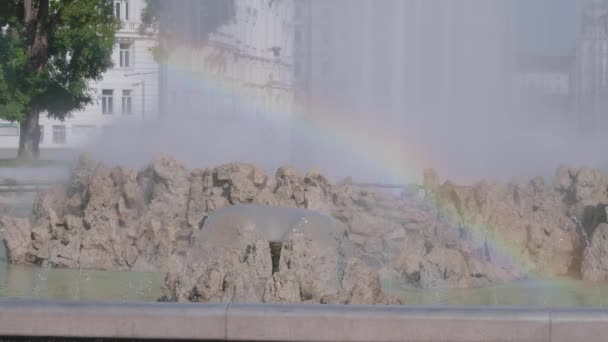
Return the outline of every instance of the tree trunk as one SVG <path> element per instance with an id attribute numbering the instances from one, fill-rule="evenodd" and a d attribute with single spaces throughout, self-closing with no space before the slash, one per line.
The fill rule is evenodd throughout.
<path id="1" fill-rule="evenodd" d="M 46 62 L 47 56 L 49 28 L 48 24 L 49 4 L 49 0 L 39 0 L 35 3 L 31 0 L 24 0 L 24 17 L 27 29 L 28 29 L 29 59 L 29 68 L 33 71 L 40 71 Z"/>
<path id="2" fill-rule="evenodd" d="M 49 4 L 49 0 L 24 0 L 23 4 L 24 14 L 24 19 L 28 32 L 28 54 L 29 61 L 28 65 L 29 73 L 33 75 L 41 71 L 45 64 L 47 59 L 48 40 L 49 30 L 48 24 Z M 31 161 L 39 158 L 39 144 L 40 138 L 39 117 L 40 111 L 35 104 L 21 121 L 20 126 L 20 132 L 18 158 L 21 160 Z"/>
<path id="3" fill-rule="evenodd" d="M 27 114 L 20 124 L 20 135 L 19 142 L 18 159 L 26 161 L 30 161 L 37 160 L 39 157 L 40 128 L 39 123 L 39 110 L 33 110 Z"/>

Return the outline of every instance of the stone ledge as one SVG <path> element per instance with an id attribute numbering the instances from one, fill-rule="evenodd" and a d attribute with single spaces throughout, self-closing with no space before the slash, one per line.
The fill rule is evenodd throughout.
<path id="1" fill-rule="evenodd" d="M 73 302 L 22 300 L 1 300 L 0 305 L 0 336 L 68 338 L 110 338 L 176 340 L 285 341 L 417 341 L 473 342 L 514 341 L 605 341 L 608 334 L 608 309 L 592 309 L 552 310 L 540 308 L 461 308 L 439 307 L 372 306 L 239 304 L 124 303 L 112 302 Z"/>
<path id="2" fill-rule="evenodd" d="M 485 341 L 549 341 L 549 312 L 541 310 L 517 309 L 441 308 L 422 308 L 398 306 L 322 306 L 316 305 L 282 306 L 252 305 L 232 304 L 228 310 L 227 333 L 227 340 L 294 341 L 421 341 Z"/>
<path id="3" fill-rule="evenodd" d="M 584 341 L 587 342 L 603 342 L 608 341 L 608 309 L 594 309 L 578 310 L 575 309 L 571 310 L 563 310 L 551 312 L 551 341 L 560 342 Z"/>
<path id="4" fill-rule="evenodd" d="M 225 335 L 225 320 L 227 304 L 201 304 L 144 303 L 78 302 L 66 302 L 15 300 L 0 301 L 0 336 L 88 337 L 109 338 L 191 339 L 223 340 Z"/>

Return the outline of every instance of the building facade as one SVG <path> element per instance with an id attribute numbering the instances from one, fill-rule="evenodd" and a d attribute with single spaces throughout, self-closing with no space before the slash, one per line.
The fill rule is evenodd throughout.
<path id="1" fill-rule="evenodd" d="M 205 32 L 203 15 L 214 15 L 205 12 L 210 9 L 201 1 L 184 0 L 175 3 L 170 16 L 181 18 L 183 27 L 178 28 L 180 37 L 172 37 L 170 52 L 162 68 L 162 86 L 167 117 L 170 121 L 186 117 L 190 125 L 200 126 L 200 137 L 192 137 L 201 145 L 215 144 L 217 149 L 224 149 L 234 160 L 247 158 L 247 151 L 260 156 L 262 150 L 273 151 L 266 156 L 268 168 L 279 166 L 287 161 L 290 150 L 290 132 L 286 127 L 292 117 L 294 97 L 293 74 L 294 9 L 292 0 L 234 0 L 234 14 L 231 19 L 209 34 Z M 224 141 L 227 134 L 233 135 L 236 140 L 248 142 L 239 145 L 233 141 L 226 147 L 217 142 Z"/>
<path id="2" fill-rule="evenodd" d="M 528 111 L 541 111 L 549 114 L 554 117 L 570 121 L 572 116 L 575 90 L 575 58 L 572 56 L 526 56 L 519 58 L 513 77 L 516 101 L 519 110 Z"/>
<path id="3" fill-rule="evenodd" d="M 407 146 L 407 139 L 424 130 L 417 127 L 433 122 L 440 122 L 444 128 L 465 122 L 464 114 L 483 111 L 499 103 L 508 86 L 507 65 L 503 34 L 507 27 L 501 2 L 468 0 L 455 1 L 401 0 L 334 0 L 328 1 L 296 0 L 296 83 L 298 87 L 299 115 L 310 117 L 322 123 L 328 114 L 346 127 L 370 127 L 369 131 L 356 134 L 378 134 L 398 145 Z M 323 153 L 324 146 L 309 141 L 299 146 L 295 154 L 304 165 L 316 165 L 333 174 L 337 174 L 342 170 L 327 170 L 335 163 L 332 156 L 343 155 L 343 151 Z M 361 170 L 369 166 L 362 161 L 341 169 Z M 463 113 L 463 115 L 446 115 L 446 112 Z M 402 165 L 407 171 L 405 156 Z M 365 175 L 355 177 L 371 179 Z"/>
<path id="4" fill-rule="evenodd" d="M 293 101 L 293 5 L 291 0 L 235 0 L 234 18 L 207 37 L 198 36 L 201 19 L 197 1 L 184 1 L 176 5 L 175 11 L 185 13 L 184 17 L 186 22 L 188 39 L 172 46 L 165 70 L 167 75 L 163 85 L 168 93 L 167 104 L 168 108 L 180 108 L 184 111 L 195 111 L 204 115 L 225 115 L 238 112 L 239 101 L 246 101 L 266 109 L 277 111 L 289 112 Z"/>
<path id="5" fill-rule="evenodd" d="M 116 35 L 115 46 L 112 56 L 114 66 L 105 73 L 100 81 L 91 83 L 90 87 L 94 93 L 94 102 L 81 111 L 73 112 L 71 116 L 63 121 L 54 119 L 41 114 L 40 123 L 41 134 L 40 149 L 69 149 L 81 147 L 115 125 L 138 125 L 149 120 L 155 119 L 158 115 L 158 93 L 159 67 L 153 57 L 151 50 L 156 44 L 156 38 L 140 35 L 141 13 L 145 5 L 145 0 L 114 0 L 115 15 L 122 20 L 122 27 Z M 19 135 L 18 124 L 3 122 L 0 126 L 0 148 L 11 149 L 18 147 Z"/>
<path id="6" fill-rule="evenodd" d="M 577 48 L 576 77 L 576 107 L 578 114 L 580 127 L 584 132 L 601 134 L 608 123 L 608 0 L 586 0 L 581 3 L 578 41 Z"/>

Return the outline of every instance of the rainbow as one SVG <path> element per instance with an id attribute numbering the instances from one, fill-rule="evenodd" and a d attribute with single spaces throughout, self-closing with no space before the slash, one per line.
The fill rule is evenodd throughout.
<path id="1" fill-rule="evenodd" d="M 222 77 L 207 71 L 192 62 L 192 56 L 202 56 L 202 47 L 189 48 L 183 47 L 173 51 L 170 59 L 163 62 L 164 66 L 184 84 L 214 96 L 229 98 L 242 113 L 250 113 L 252 108 L 263 108 L 258 114 L 274 122 L 290 122 L 294 132 L 310 137 L 329 147 L 337 147 L 346 152 L 352 157 L 380 167 L 383 176 L 393 183 L 404 184 L 416 183 L 422 169 L 429 167 L 440 168 L 441 164 L 430 157 L 430 153 L 425 153 L 424 147 L 420 146 L 400 135 L 397 129 L 383 128 L 381 132 L 354 120 L 344 120 L 344 118 L 357 117 L 356 113 L 345 113 L 318 103 L 309 104 L 308 113 L 293 113 L 291 108 L 269 108 L 257 97 L 233 82 L 228 82 Z M 470 220 L 462 221 L 458 214 L 449 212 L 440 203 L 428 198 L 425 204 L 439 213 L 437 220 L 449 223 L 467 231 L 474 241 L 482 242 L 488 246 L 505 266 L 512 267 L 517 271 L 530 276 L 529 271 L 535 268 L 527 256 L 522 254 L 523 246 L 514 246 L 503 228 L 483 226 Z"/>

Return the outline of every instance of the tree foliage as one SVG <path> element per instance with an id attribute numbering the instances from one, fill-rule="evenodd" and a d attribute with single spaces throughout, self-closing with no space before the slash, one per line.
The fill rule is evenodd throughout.
<path id="1" fill-rule="evenodd" d="M 89 81 L 100 79 L 104 71 L 112 66 L 111 55 L 114 42 L 114 36 L 121 24 L 113 15 L 113 2 L 109 0 L 0 0 L 0 118 L 22 122 L 30 115 L 46 112 L 49 116 L 62 119 L 69 115 L 72 111 L 81 109 L 93 100 L 93 95 L 88 85 Z"/>

